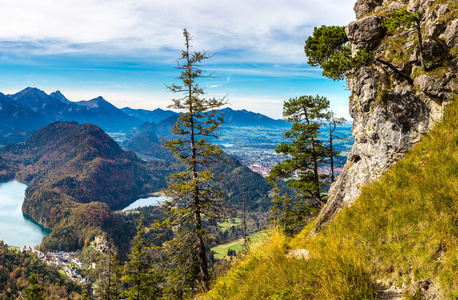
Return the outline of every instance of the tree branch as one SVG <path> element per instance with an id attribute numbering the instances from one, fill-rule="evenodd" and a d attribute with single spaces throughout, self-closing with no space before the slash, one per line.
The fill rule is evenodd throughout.
<path id="1" fill-rule="evenodd" d="M 376 59 L 376 63 L 377 62 L 388 67 L 397 74 L 402 77 L 408 81 L 410 85 L 413 85 L 413 79 L 409 76 L 403 72 L 399 70 L 393 65 L 390 63 L 380 59 Z"/>

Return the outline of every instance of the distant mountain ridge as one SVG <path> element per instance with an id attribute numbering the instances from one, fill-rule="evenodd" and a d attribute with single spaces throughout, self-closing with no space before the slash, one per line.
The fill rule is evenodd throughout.
<path id="1" fill-rule="evenodd" d="M 165 110 L 158 108 L 154 110 L 136 109 L 134 109 L 127 107 L 120 109 L 125 113 L 144 122 L 151 122 L 157 124 L 165 119 L 166 119 L 172 116 L 178 115 L 179 114 L 170 110 Z"/>
<path id="2" fill-rule="evenodd" d="M 35 88 L 29 87 L 15 94 L 6 96 L 13 101 L 12 102 L 16 103 L 30 109 L 43 117 L 47 122 L 52 122 L 57 120 L 55 119 L 60 119 L 66 108 L 68 104 L 56 98 L 49 96 L 45 92 Z"/>
<path id="3" fill-rule="evenodd" d="M 11 100 L 5 95 L 0 93 L 0 144 L 17 143 L 25 140 L 30 137 L 32 132 L 46 125 L 46 120 L 40 115 L 29 108 L 23 106 Z"/>
<path id="4" fill-rule="evenodd" d="M 71 121 L 76 121 L 80 123 L 93 123 L 99 126 L 106 131 L 127 131 L 134 127 L 141 125 L 141 121 L 124 113 L 102 97 L 100 96 L 91 100 L 75 102 L 77 111 L 75 113 L 79 114 L 79 118 L 75 117 L 70 114 L 64 117 L 64 120 Z"/>
<path id="5" fill-rule="evenodd" d="M 290 124 L 282 120 L 276 120 L 262 114 L 249 111 L 245 110 L 234 110 L 230 108 L 225 108 L 218 111 L 224 113 L 225 120 L 225 124 L 223 124 L 223 127 L 233 126 L 238 127 L 283 127 L 290 127 Z"/>
<path id="6" fill-rule="evenodd" d="M 285 128 L 290 126 L 290 124 L 282 120 L 276 120 L 262 114 L 244 110 L 234 110 L 228 107 L 217 111 L 217 113 L 223 113 L 225 121 L 222 127 L 278 127 Z M 165 124 L 174 124 L 180 114 L 169 110 L 156 109 L 152 111 L 141 109 L 133 109 L 126 107 L 121 110 L 131 116 L 139 119 L 144 122 L 152 122 L 161 127 L 168 126 Z"/>
<path id="7" fill-rule="evenodd" d="M 57 90 L 57 91 L 51 93 L 50 96 L 54 98 L 58 99 L 65 103 L 71 103 L 71 101 L 66 98 L 60 91 L 61 90 Z"/>
<path id="8" fill-rule="evenodd" d="M 39 89 L 29 87 L 15 94 L 0 96 L 1 106 L 8 108 L 1 111 L 2 120 L 0 122 L 0 144 L 15 143 L 25 141 L 34 132 L 55 121 L 75 121 L 81 124 L 88 123 L 96 124 L 106 131 L 111 132 L 124 131 L 128 131 L 134 127 L 141 125 L 142 121 L 126 114 L 104 99 L 100 96 L 91 100 L 74 102 L 70 101 L 59 91 L 55 91 L 49 95 Z M 19 121 L 25 124 L 18 126 Z"/>
<path id="9" fill-rule="evenodd" d="M 55 121 L 74 121 L 81 124 L 90 123 L 97 125 L 107 132 L 128 132 L 135 128 L 139 128 L 146 121 L 157 125 L 157 133 L 160 137 L 169 136 L 170 129 L 176 121 L 179 115 L 178 113 L 170 110 L 157 109 L 153 110 L 137 109 L 126 107 L 119 109 L 100 96 L 90 100 L 73 102 L 69 100 L 58 90 L 49 94 L 37 88 L 29 87 L 15 94 L 6 95 L 0 94 L 0 145 L 19 143 L 24 141 L 31 136 L 34 132 Z M 224 108 L 218 112 L 224 113 L 226 122 L 222 127 L 226 128 L 243 127 L 289 127 L 288 123 L 270 118 L 264 115 L 244 110 L 234 110 L 230 108 Z"/>

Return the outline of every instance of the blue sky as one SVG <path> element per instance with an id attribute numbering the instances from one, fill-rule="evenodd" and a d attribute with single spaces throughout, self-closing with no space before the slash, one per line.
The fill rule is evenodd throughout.
<path id="1" fill-rule="evenodd" d="M 0 0 L 0 91 L 6 94 L 17 92 L 28 86 L 37 87 L 49 93 L 58 89 L 72 101 L 87 100 L 101 96 L 120 108 L 126 106 L 145 109 L 166 108 L 172 98 L 177 96 L 170 93 L 165 86 L 174 83 L 179 71 L 174 68 L 184 44 L 182 33 L 184 27 L 192 34 L 193 51 L 205 50 L 216 55 L 204 64 L 203 69 L 214 74 L 216 78 L 200 83 L 205 86 L 208 97 L 221 97 L 227 95 L 233 109 L 246 109 L 262 113 L 275 118 L 281 118 L 283 101 L 293 97 L 318 94 L 331 100 L 331 106 L 338 115 L 348 118 L 348 98 L 350 94 L 344 81 L 337 82 L 321 77 L 321 69 L 309 67 L 303 51 L 304 40 L 312 33 L 314 26 L 327 25 L 345 25 L 354 20 L 353 0 L 278 0 L 274 1 L 244 0 L 170 0 L 166 1 L 148 0 Z"/>

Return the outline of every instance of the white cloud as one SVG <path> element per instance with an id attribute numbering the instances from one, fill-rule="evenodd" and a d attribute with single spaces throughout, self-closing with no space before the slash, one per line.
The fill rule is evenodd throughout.
<path id="1" fill-rule="evenodd" d="M 229 83 L 231 78 L 230 77 L 229 75 L 226 80 L 227 81 L 225 81 L 221 83 L 214 84 L 209 86 L 208 88 L 215 88 L 220 87 L 224 85 Z"/>
<path id="2" fill-rule="evenodd" d="M 34 72 L 26 71 L 21 75 L 21 68 L 10 73 L 4 70 L 0 76 L 3 92 L 15 92 L 29 85 L 44 89 L 47 93 L 59 88 L 71 100 L 90 99 L 101 95 L 118 107 L 128 106 L 147 109 L 166 108 L 174 96 L 166 91 L 162 84 L 170 83 L 177 74 L 172 67 L 183 46 L 182 29 L 187 28 L 194 38 L 192 42 L 195 51 L 207 50 L 211 53 L 217 53 L 205 66 L 205 71 L 214 72 L 223 77 L 207 85 L 212 92 L 228 93 L 233 109 L 246 109 L 264 113 L 272 117 L 281 118 L 283 100 L 296 95 L 321 93 L 331 99 L 337 99 L 335 106 L 338 114 L 348 118 L 347 96 L 342 94 L 340 87 L 324 88 L 306 82 L 322 78 L 320 69 L 307 66 L 303 49 L 304 41 L 312 32 L 314 26 L 327 25 L 345 25 L 354 19 L 353 6 L 355 0 L 169 0 L 0 0 L 0 50 L 1 62 L 10 66 L 35 66 Z M 146 72 L 131 68 L 130 73 L 122 73 L 127 67 L 117 73 L 117 62 L 139 64 Z M 154 68 L 158 62 L 171 67 L 169 71 Z M 101 71 L 106 65 L 109 71 Z M 337 94 L 325 95 L 332 92 Z"/>
<path id="3" fill-rule="evenodd" d="M 181 34 L 183 28 L 187 28 L 195 37 L 193 43 L 196 50 L 207 49 L 213 52 L 233 50 L 240 51 L 241 59 L 252 61 L 288 62 L 297 61 L 298 55 L 303 55 L 302 47 L 305 39 L 311 32 L 314 26 L 325 24 L 346 24 L 354 18 L 352 8 L 354 0 L 287 0 L 283 1 L 273 0 L 198 0 L 194 1 L 184 0 L 153 1 L 149 0 L 49 0 L 37 1 L 27 0 L 1 0 L 0 21 L 0 41 L 34 42 L 40 46 L 27 51 L 50 53 L 90 51 L 105 51 L 109 53 L 136 53 L 140 50 L 152 56 L 167 56 L 170 49 L 182 49 L 183 40 Z"/>
<path id="4" fill-rule="evenodd" d="M 286 77 L 291 78 L 295 77 L 310 78 L 321 79 L 323 78 L 321 69 L 312 67 L 305 65 L 292 66 L 286 65 L 269 65 L 244 65 L 220 66 L 210 66 L 206 69 L 211 72 L 215 72 L 219 74 L 235 74 L 242 75 L 251 76 L 252 80 L 256 80 L 257 76 L 274 77 Z"/>

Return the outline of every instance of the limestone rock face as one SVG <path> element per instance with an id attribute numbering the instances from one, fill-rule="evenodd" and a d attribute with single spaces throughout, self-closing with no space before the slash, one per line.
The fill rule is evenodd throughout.
<path id="1" fill-rule="evenodd" d="M 453 53 L 457 53 L 458 23 L 456 16 L 456 8 L 450 10 L 449 4 L 440 4 L 433 0 L 419 1 L 415 0 L 395 1 L 386 0 L 378 6 L 373 7 L 374 1 L 358 1 L 354 7 L 358 20 L 351 23 L 346 27 L 346 33 L 352 45 L 353 55 L 357 49 L 368 48 L 373 50 L 377 59 L 386 61 L 412 79 L 413 84 L 409 84 L 407 80 L 383 64 L 374 63 L 360 68 L 347 76 L 347 84 L 352 93 L 350 100 L 349 109 L 353 122 L 352 132 L 355 142 L 350 152 L 343 172 L 332 185 L 328 194 L 328 201 L 316 220 L 316 230 L 328 223 L 341 207 L 351 205 L 360 194 L 362 186 L 376 180 L 396 162 L 432 128 L 436 122 L 442 118 L 444 109 L 458 91 L 458 60 Z M 392 36 L 385 36 L 381 26 L 381 20 L 393 10 L 407 7 L 411 11 L 421 10 L 425 12 L 422 21 L 424 54 L 426 65 L 431 69 L 426 72 L 421 69 L 420 65 L 417 35 L 414 30 L 400 30 Z M 368 14 L 367 7 L 372 7 L 372 11 L 378 13 L 361 18 L 362 15 Z"/>
<path id="2" fill-rule="evenodd" d="M 447 13 L 450 11 L 449 7 L 445 4 L 438 4 L 431 12 L 431 17 L 432 17 L 436 19 L 443 17 Z"/>
<path id="3" fill-rule="evenodd" d="M 387 11 L 391 12 L 394 11 L 401 9 L 403 6 L 402 2 L 394 1 L 390 3 L 387 9 Z"/>
<path id="4" fill-rule="evenodd" d="M 366 14 L 370 13 L 373 9 L 382 3 L 382 0 L 358 0 L 354 6 L 354 9 L 356 16 L 357 19 L 363 18 Z"/>
<path id="5" fill-rule="evenodd" d="M 436 78 L 438 77 L 433 77 L 426 75 L 422 75 L 414 79 L 414 84 L 420 87 L 421 91 L 432 98 L 441 99 L 447 99 L 452 97 L 454 89 L 456 91 L 456 83 L 453 79 L 454 73 L 448 73 L 442 77 Z"/>
<path id="6" fill-rule="evenodd" d="M 426 24 L 425 28 L 425 32 L 427 36 L 431 38 L 432 37 L 438 36 L 439 32 L 442 32 L 444 29 L 444 25 L 435 21 L 430 21 Z"/>
<path id="7" fill-rule="evenodd" d="M 458 20 L 456 20 L 450 24 L 445 31 L 443 35 L 443 38 L 445 38 L 445 41 L 448 47 L 457 47 L 458 45 Z"/>
<path id="8" fill-rule="evenodd" d="M 351 42 L 353 51 L 364 48 L 371 50 L 378 44 L 382 36 L 382 28 L 378 17 L 374 15 L 370 15 L 372 16 L 365 17 L 359 20 L 352 22 L 346 27 L 345 31 L 347 36 Z"/>

